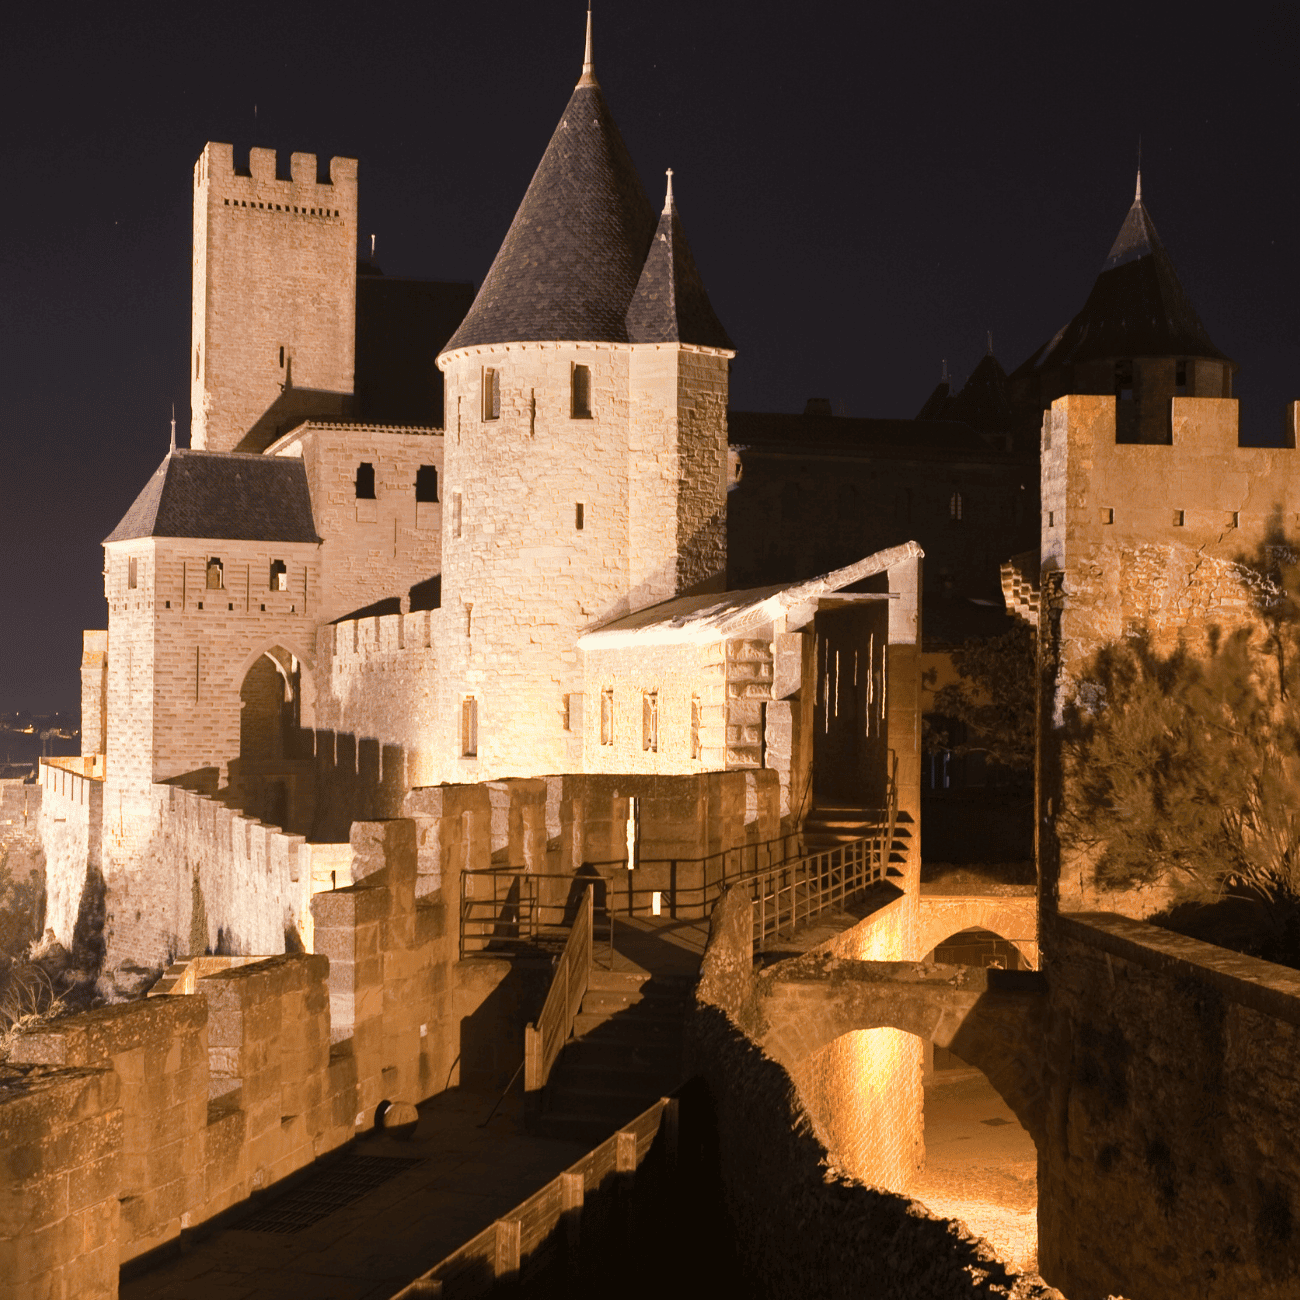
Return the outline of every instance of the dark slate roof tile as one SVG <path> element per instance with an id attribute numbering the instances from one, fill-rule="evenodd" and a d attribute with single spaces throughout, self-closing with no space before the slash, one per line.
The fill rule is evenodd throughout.
<path id="1" fill-rule="evenodd" d="M 258 541 L 319 542 L 313 518 L 305 468 L 300 459 L 176 449 L 166 457 L 113 532 L 105 539 L 105 543 L 148 537 L 207 538 Z"/>
<path id="2" fill-rule="evenodd" d="M 627 342 L 625 315 L 637 284 L 655 228 L 655 214 L 595 78 L 584 77 L 572 95 L 496 257 L 464 321 L 446 345 L 448 351 L 471 345 L 550 340 Z"/>
<path id="3" fill-rule="evenodd" d="M 733 345 L 712 307 L 683 230 L 670 187 L 667 200 L 626 316 L 628 339 L 635 343 L 658 343 L 677 342 L 731 349 Z"/>
<path id="4" fill-rule="evenodd" d="M 1089 361 L 1138 356 L 1183 356 L 1229 360 L 1213 343 L 1186 293 L 1141 198 L 1141 185 L 1082 311 L 1020 366 L 1012 378 Z"/>

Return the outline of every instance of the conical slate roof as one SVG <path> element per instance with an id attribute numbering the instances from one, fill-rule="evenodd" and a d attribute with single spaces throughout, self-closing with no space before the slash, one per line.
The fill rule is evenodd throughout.
<path id="1" fill-rule="evenodd" d="M 466 318 L 446 346 L 446 352 L 470 345 L 550 340 L 627 342 L 625 317 L 655 231 L 656 217 L 594 75 L 584 70 L 504 240 Z"/>
<path id="2" fill-rule="evenodd" d="M 654 343 L 677 342 L 729 349 L 734 346 L 714 312 L 684 233 L 672 194 L 670 170 L 666 202 L 626 316 L 627 338 L 634 343 Z"/>
<path id="3" fill-rule="evenodd" d="M 1213 344 L 1180 282 L 1142 200 L 1140 174 L 1135 198 L 1083 309 L 1019 368 L 1016 376 L 1082 362 L 1132 356 L 1185 356 L 1229 360 Z"/>
<path id="4" fill-rule="evenodd" d="M 105 543 L 148 537 L 165 537 L 318 543 L 304 465 L 301 459 L 175 449 L 168 454 Z"/>

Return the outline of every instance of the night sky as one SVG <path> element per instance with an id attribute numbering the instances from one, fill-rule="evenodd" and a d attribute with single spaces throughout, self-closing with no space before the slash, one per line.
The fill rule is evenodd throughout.
<path id="1" fill-rule="evenodd" d="M 718 314 L 738 346 L 731 397 L 735 408 L 797 411 L 815 394 L 856 415 L 913 416 L 936 382 L 943 357 L 961 381 L 983 354 L 987 329 L 1008 372 L 1079 309 L 1131 201 L 1140 135 L 1146 205 L 1215 344 L 1238 362 L 1243 425 L 1252 441 L 1275 440 L 1285 400 L 1298 396 L 1293 148 L 1299 93 L 1292 63 L 1296 32 L 1243 5 L 1201 21 L 1188 6 L 757 3 L 597 0 L 596 72 L 656 209 L 669 165 L 683 222 Z M 0 224 L 0 709 L 77 710 L 81 628 L 106 626 L 99 546 L 166 451 L 171 403 L 187 445 L 192 164 L 206 141 L 353 156 L 360 160 L 361 236 L 387 274 L 481 282 L 580 72 L 584 13 L 579 0 L 456 4 L 414 5 L 224 4 L 219 16 L 178 4 L 102 6 L 88 12 L 35 4 L 7 14 L 0 58 Z"/>

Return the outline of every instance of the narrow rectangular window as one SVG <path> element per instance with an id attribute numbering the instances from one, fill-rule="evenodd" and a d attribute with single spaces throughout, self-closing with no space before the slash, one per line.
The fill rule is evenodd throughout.
<path id="1" fill-rule="evenodd" d="M 468 639 L 471 635 L 472 629 L 472 620 L 473 604 L 469 602 L 465 602 L 464 606 L 465 612 L 465 634 Z"/>
<path id="2" fill-rule="evenodd" d="M 601 691 L 601 710 L 600 714 L 601 744 L 607 746 L 614 744 L 614 693 L 612 688 L 606 688 Z"/>
<path id="3" fill-rule="evenodd" d="M 461 735 L 462 757 L 476 757 L 478 736 L 477 699 L 472 696 L 467 696 L 462 699 L 461 722 Z"/>
<path id="4" fill-rule="evenodd" d="M 1184 526 L 1185 520 L 1185 512 L 1182 510 L 1175 510 L 1174 512 L 1173 525 L 1179 527 Z"/>
<path id="5" fill-rule="evenodd" d="M 585 508 L 583 502 L 577 502 L 575 505 L 575 528 L 578 532 L 584 530 L 585 522 Z"/>
<path id="6" fill-rule="evenodd" d="M 136 557 L 129 557 L 128 562 L 128 580 L 127 585 L 129 589 L 136 589 L 138 580 L 138 562 Z"/>
<path id="7" fill-rule="evenodd" d="M 1240 528 L 1240 512 L 1234 511 L 1231 516 L 1231 527 L 1236 528 Z"/>
<path id="8" fill-rule="evenodd" d="M 1114 512 L 1113 508 L 1101 508 L 1100 513 L 1101 523 L 1107 525 L 1113 524 L 1114 520 Z"/>
<path id="9" fill-rule="evenodd" d="M 565 693 L 562 698 L 563 702 L 563 730 L 568 731 L 573 731 L 572 706 L 572 695 Z"/>
<path id="10" fill-rule="evenodd" d="M 288 591 L 287 567 L 286 563 L 279 559 L 271 561 L 269 580 L 269 589 L 275 591 Z"/>
<path id="11" fill-rule="evenodd" d="M 590 370 L 588 366 L 575 364 L 572 369 L 571 394 L 571 417 L 588 419 L 592 417 L 590 402 Z"/>
<path id="12" fill-rule="evenodd" d="M 371 500 L 376 499 L 375 483 L 375 471 L 372 463 L 363 462 L 358 465 L 355 480 L 355 497 L 359 500 Z"/>
<path id="13" fill-rule="evenodd" d="M 500 373 L 497 368 L 485 367 L 482 372 L 482 417 L 484 421 L 498 419 L 500 414 Z"/>
<path id="14" fill-rule="evenodd" d="M 452 494 L 452 536 L 459 539 L 462 535 L 462 494 L 455 490 Z"/>
<path id="15" fill-rule="evenodd" d="M 647 752 L 657 752 L 658 744 L 659 714 L 658 709 L 658 690 L 643 691 L 643 750 Z"/>
<path id="16" fill-rule="evenodd" d="M 697 695 L 693 695 L 691 701 L 690 740 L 692 761 L 699 761 L 702 757 L 702 745 L 701 736 L 702 714 L 701 701 Z"/>
<path id="17" fill-rule="evenodd" d="M 224 586 L 222 561 L 217 557 L 209 557 L 206 568 L 206 590 L 221 590 Z"/>

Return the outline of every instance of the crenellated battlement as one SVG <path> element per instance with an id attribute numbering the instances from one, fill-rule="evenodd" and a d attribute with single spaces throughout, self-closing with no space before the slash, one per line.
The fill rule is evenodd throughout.
<path id="1" fill-rule="evenodd" d="M 335 156 L 329 160 L 329 182 L 318 182 L 317 157 L 314 153 L 294 152 L 290 155 L 290 180 L 277 178 L 277 150 L 255 147 L 250 150 L 248 175 L 235 171 L 233 145 L 209 141 L 194 166 L 194 186 L 196 191 L 206 184 L 217 197 L 265 202 L 280 199 L 281 210 L 332 206 L 355 205 L 358 171 L 357 159 Z"/>

